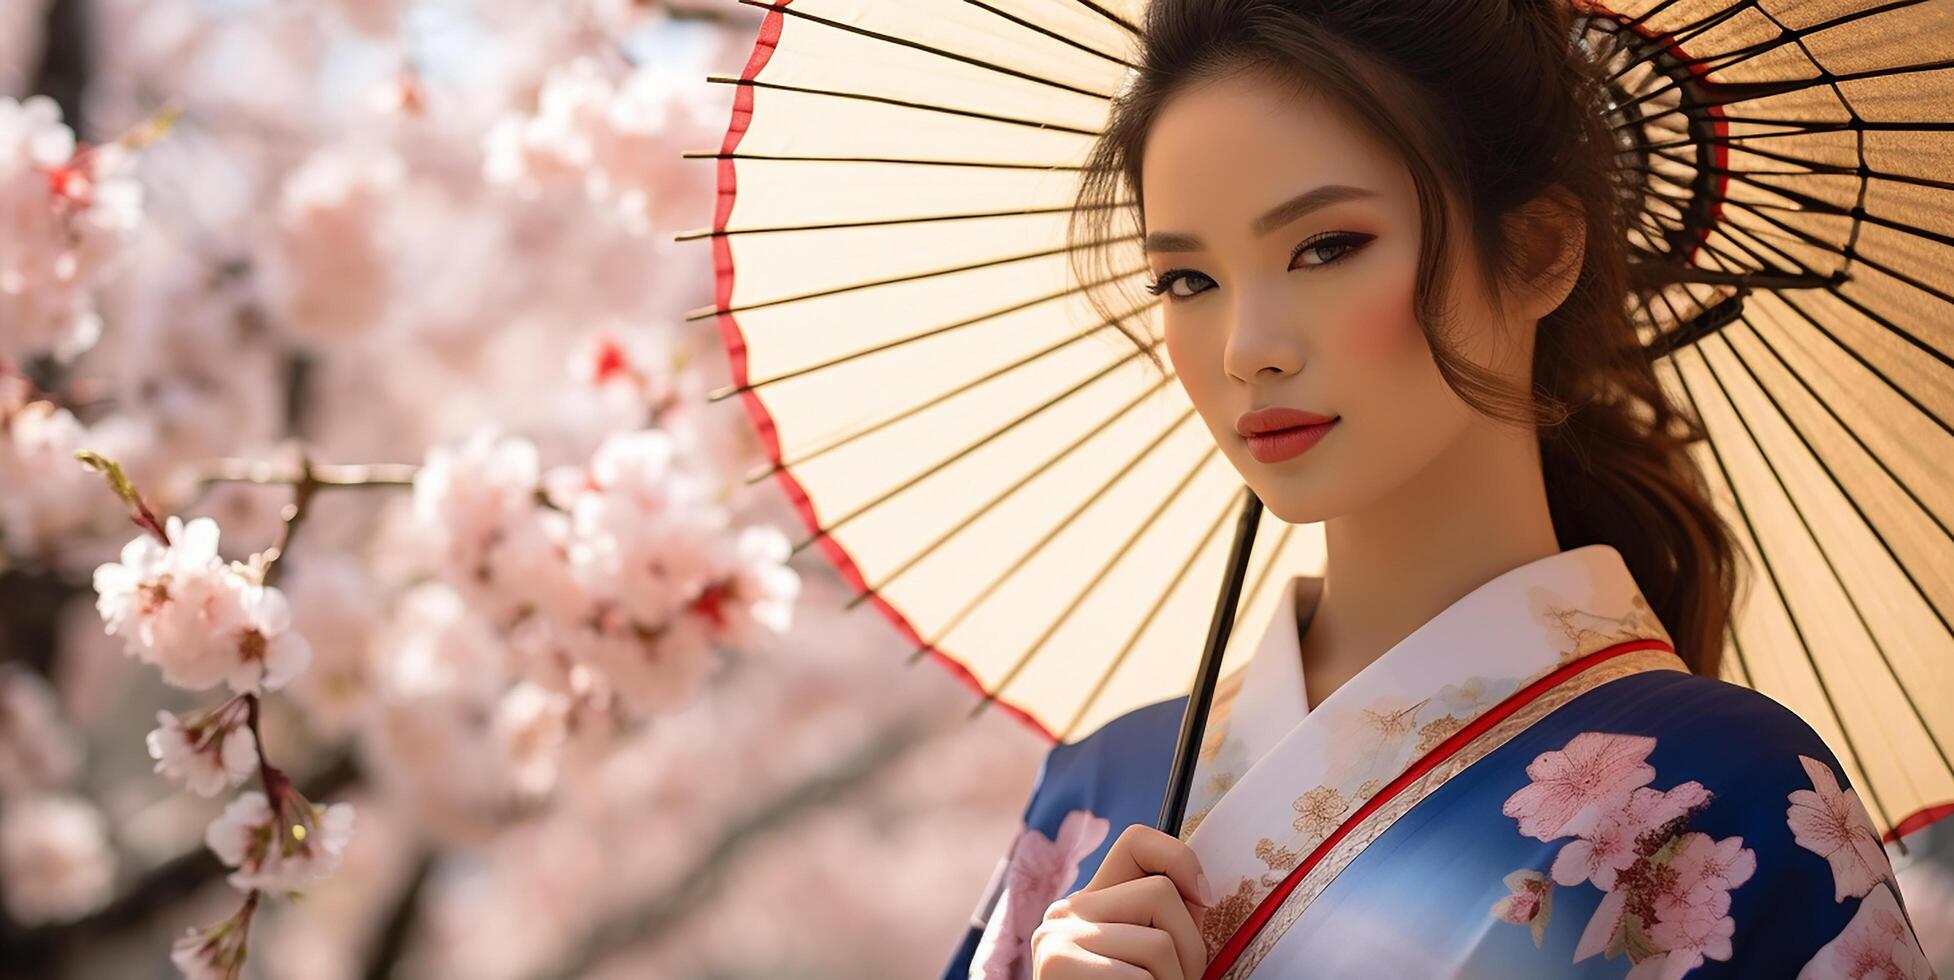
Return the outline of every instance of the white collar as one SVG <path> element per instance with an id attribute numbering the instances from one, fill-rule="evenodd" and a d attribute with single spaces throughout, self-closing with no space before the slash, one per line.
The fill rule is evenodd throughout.
<path id="1" fill-rule="evenodd" d="M 1362 737 L 1351 726 L 1362 711 L 1421 705 L 1419 719 L 1476 715 L 1519 686 L 1569 660 L 1631 639 L 1668 639 L 1616 548 L 1596 543 L 1539 558 L 1494 577 L 1446 607 L 1333 692 L 1312 714 L 1307 705 L 1296 616 L 1298 595 L 1311 607 L 1323 587 L 1320 576 L 1294 576 L 1283 593 L 1248 664 L 1218 685 L 1188 807 L 1190 828 L 1275 747 L 1309 729 L 1322 729 L 1318 740 L 1346 743 Z"/>

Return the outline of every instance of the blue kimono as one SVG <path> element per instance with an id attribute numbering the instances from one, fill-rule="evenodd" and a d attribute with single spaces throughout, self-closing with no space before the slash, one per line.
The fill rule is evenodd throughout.
<path id="1" fill-rule="evenodd" d="M 1930 978 L 1933 974 L 1909 922 L 1880 836 L 1837 759 L 1800 717 L 1756 691 L 1687 672 L 1614 548 L 1594 544 L 1527 563 L 1479 587 L 1430 620 L 1311 710 L 1303 693 L 1299 636 L 1322 582 L 1298 576 L 1248 664 L 1218 683 L 1181 835 L 1220 896 L 1203 921 L 1209 978 L 1590 977 Z M 1124 827 L 1152 823 L 1159 810 L 1186 697 L 1139 707 L 1079 741 L 1053 747 L 1042 766 L 1019 833 L 943 978 L 1029 978 L 1029 938 L 1051 902 L 1086 885 Z"/>

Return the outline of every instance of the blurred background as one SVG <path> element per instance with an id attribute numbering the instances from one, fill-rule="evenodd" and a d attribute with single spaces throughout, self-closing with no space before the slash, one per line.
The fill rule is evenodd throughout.
<path id="1" fill-rule="evenodd" d="M 817 548 L 788 555 L 805 531 L 770 478 L 738 401 L 707 402 L 729 379 L 714 320 L 686 315 L 712 301 L 710 248 L 673 237 L 712 222 L 713 165 L 679 155 L 719 146 L 732 89 L 705 81 L 744 64 L 762 11 L 730 0 L 0 0 L 0 977 L 103 978 L 178 976 L 184 938 L 223 921 L 248 922 L 247 978 L 934 978 L 1013 835 L 1045 744 L 1002 711 L 968 717 L 973 695 L 850 598 Z M 194 566 L 225 597 L 265 554 L 283 615 L 253 606 L 265 676 L 242 686 L 157 633 L 155 556 L 131 544 L 169 533 L 171 561 L 193 562 L 188 526 L 149 529 L 78 449 L 118 463 L 156 520 L 210 518 L 221 563 Z M 234 887 L 210 837 L 237 826 L 262 764 L 314 804 L 351 806 L 351 834 L 319 834 L 320 865 L 296 899 Z M 1920 936 L 1943 975 L 1954 971 L 1954 835 L 1930 827 L 1895 858 Z M 243 726 L 247 704 L 256 760 L 207 757 L 214 784 L 191 788 L 172 725 Z"/>

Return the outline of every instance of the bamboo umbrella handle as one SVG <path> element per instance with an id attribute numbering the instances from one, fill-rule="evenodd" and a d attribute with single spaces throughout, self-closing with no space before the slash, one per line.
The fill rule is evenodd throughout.
<path id="1" fill-rule="evenodd" d="M 1162 806 L 1155 829 L 1178 836 L 1192 782 L 1194 770 L 1224 652 L 1235 621 L 1246 570 L 1264 504 L 1246 484 L 1241 491 L 1244 499 L 1227 565 L 1211 621 L 1206 647 L 1184 714 Z"/>

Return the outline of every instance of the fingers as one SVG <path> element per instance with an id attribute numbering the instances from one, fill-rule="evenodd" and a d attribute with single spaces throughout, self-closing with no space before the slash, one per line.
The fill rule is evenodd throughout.
<path id="1" fill-rule="evenodd" d="M 1047 910 L 1046 918 L 1078 917 L 1098 924 L 1124 924 L 1150 931 L 1170 941 L 1173 962 L 1177 965 L 1177 972 L 1190 980 L 1198 980 L 1207 965 L 1207 949 L 1195 915 L 1205 916 L 1205 907 L 1190 909 L 1169 879 L 1159 875 L 1149 875 L 1092 892 L 1080 891 L 1057 901 Z"/>
<path id="2" fill-rule="evenodd" d="M 1033 980 L 1154 980 L 1144 968 L 1066 943 L 1051 948 L 1055 951 L 1041 955 L 1036 944 L 1040 934 L 1053 935 L 1043 926 L 1033 934 Z"/>
<path id="3" fill-rule="evenodd" d="M 1047 942 L 1059 941 L 1052 954 L 1039 962 L 1038 980 L 1062 980 L 1076 971 L 1081 976 L 1131 977 L 1135 980 L 1199 980 L 1198 974 L 1190 976 L 1183 968 L 1172 940 L 1161 930 L 1118 922 L 1095 922 L 1075 917 L 1048 918 L 1033 934 L 1034 950 L 1042 934 Z M 1088 963 L 1096 968 L 1090 971 L 1075 969 Z"/>
<path id="4" fill-rule="evenodd" d="M 1192 849 L 1175 837 L 1143 824 L 1132 824 L 1124 830 L 1083 890 L 1088 892 L 1151 874 L 1164 874 L 1171 880 L 1186 901 L 1205 906 L 1212 904 L 1214 896 L 1204 893 L 1206 884 L 1198 859 Z"/>

